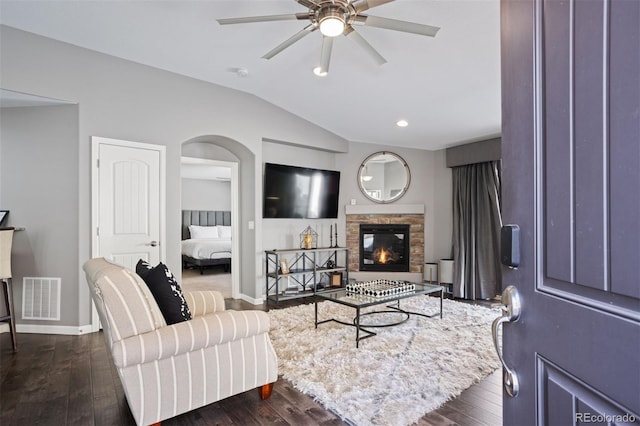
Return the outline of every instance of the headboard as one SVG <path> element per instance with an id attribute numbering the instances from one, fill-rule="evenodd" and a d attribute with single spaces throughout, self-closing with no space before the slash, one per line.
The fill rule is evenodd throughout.
<path id="1" fill-rule="evenodd" d="M 209 226 L 222 225 L 231 226 L 231 211 L 214 211 L 192 210 L 182 210 L 182 240 L 189 239 L 190 237 L 188 225 Z"/>

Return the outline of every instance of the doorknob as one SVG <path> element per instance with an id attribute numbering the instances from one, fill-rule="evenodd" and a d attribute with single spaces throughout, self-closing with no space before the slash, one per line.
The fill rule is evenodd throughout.
<path id="1" fill-rule="evenodd" d="M 505 362 L 502 353 L 498 340 L 498 329 L 503 323 L 510 322 L 515 322 L 519 319 L 521 312 L 521 300 L 516 287 L 510 285 L 503 291 L 501 299 L 502 303 L 502 315 L 494 320 L 492 324 L 492 330 L 493 340 L 496 351 L 504 369 L 503 384 L 507 394 L 511 397 L 516 397 L 519 392 L 519 383 L 516 372 L 508 367 Z"/>
<path id="2" fill-rule="evenodd" d="M 154 241 L 156 240 L 152 241 L 148 244 L 148 245 L 152 247 L 155 247 L 159 245 L 158 241 Z"/>

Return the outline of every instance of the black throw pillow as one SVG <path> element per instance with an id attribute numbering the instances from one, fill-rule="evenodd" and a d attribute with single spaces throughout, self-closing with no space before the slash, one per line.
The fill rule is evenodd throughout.
<path id="1" fill-rule="evenodd" d="M 191 313 L 184 297 L 180 286 L 167 266 L 161 263 L 154 267 L 150 265 L 145 261 L 141 259 L 136 266 L 136 272 L 146 283 L 154 297 L 168 325 L 192 319 Z"/>

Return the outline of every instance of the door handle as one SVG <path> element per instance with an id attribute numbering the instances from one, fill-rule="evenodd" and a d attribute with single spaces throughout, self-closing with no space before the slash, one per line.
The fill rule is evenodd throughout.
<path id="1" fill-rule="evenodd" d="M 504 369 L 503 380 L 503 384 L 507 394 L 511 397 L 516 397 L 519 392 L 519 383 L 516 372 L 508 367 L 505 362 L 502 353 L 498 340 L 498 329 L 503 323 L 510 322 L 515 322 L 519 319 L 521 312 L 521 300 L 516 287 L 511 285 L 504 289 L 501 299 L 502 304 L 501 309 L 503 314 L 492 322 L 492 332 L 494 345 L 498 356 Z"/>
<path id="2" fill-rule="evenodd" d="M 152 247 L 155 247 L 159 245 L 158 241 L 154 241 L 156 240 L 152 241 L 148 244 L 148 245 Z"/>

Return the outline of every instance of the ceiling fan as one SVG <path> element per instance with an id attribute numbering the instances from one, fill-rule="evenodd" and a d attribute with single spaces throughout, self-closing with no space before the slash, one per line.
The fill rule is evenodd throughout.
<path id="1" fill-rule="evenodd" d="M 270 59 L 312 32 L 319 30 L 323 36 L 320 66 L 313 70 L 317 75 L 325 76 L 328 72 L 333 41 L 336 36 L 343 35 L 351 39 L 368 52 L 375 62 L 382 66 L 387 60 L 374 48 L 365 39 L 353 26 L 362 25 L 434 37 L 440 28 L 433 26 L 362 14 L 367 10 L 395 0 L 293 0 L 301 5 L 308 8 L 308 12 L 289 14 L 217 19 L 218 23 L 222 25 L 246 23 L 291 20 L 307 20 L 311 22 L 297 33 L 265 54 L 263 58 Z"/>

